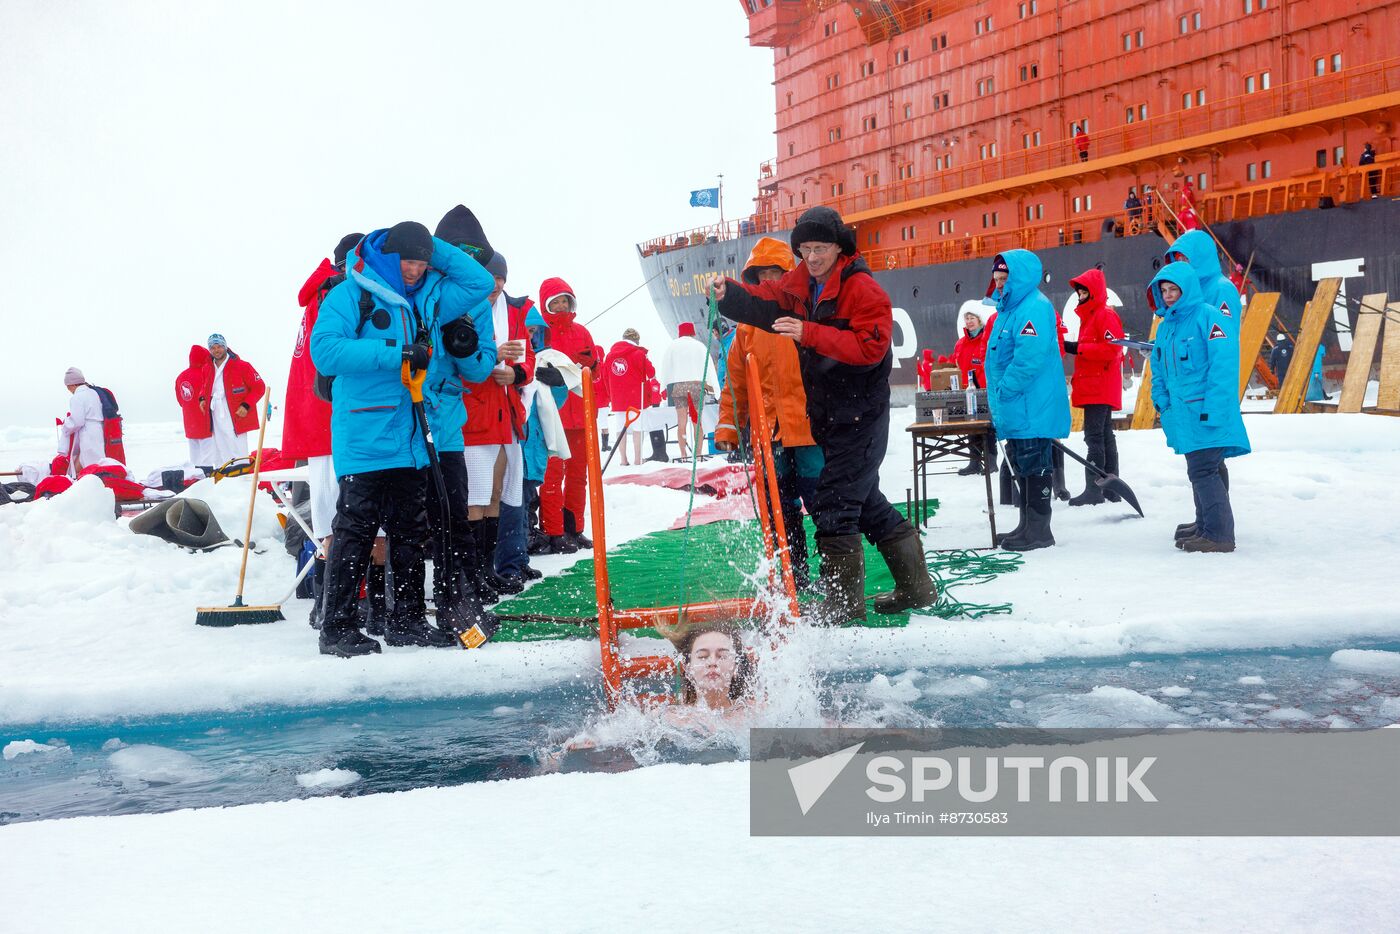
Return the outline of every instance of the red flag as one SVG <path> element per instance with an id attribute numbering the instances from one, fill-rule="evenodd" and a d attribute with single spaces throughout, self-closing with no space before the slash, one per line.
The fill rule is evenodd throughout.
<path id="1" fill-rule="evenodd" d="M 687 394 L 687 408 L 690 419 L 698 425 L 700 421 L 700 417 L 695 404 L 693 396 Z"/>

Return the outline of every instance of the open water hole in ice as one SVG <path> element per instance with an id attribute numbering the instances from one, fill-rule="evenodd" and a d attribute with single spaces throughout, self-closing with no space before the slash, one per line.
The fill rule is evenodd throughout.
<path id="1" fill-rule="evenodd" d="M 372 702 L 318 709 L 286 708 L 80 725 L 36 725 L 0 729 L 0 823 L 100 814 L 126 814 L 293 799 L 331 793 L 352 795 L 525 776 L 540 772 L 545 752 L 600 721 L 600 696 L 595 685 L 568 685 L 529 695 L 456 698 L 417 702 Z M 818 675 L 816 686 L 823 715 L 851 725 L 976 727 L 1002 725 L 1055 727 L 1172 726 L 1332 729 L 1377 727 L 1400 721 L 1400 657 L 1363 672 L 1334 662 L 1333 648 L 1067 660 L 1000 668 L 900 672 L 850 671 Z M 621 749 L 564 757 L 563 770 L 618 770 L 657 761 L 710 761 L 743 757 L 743 741 L 688 748 L 650 736 Z M 1400 644 L 1352 645 L 1346 648 L 1400 652 Z"/>

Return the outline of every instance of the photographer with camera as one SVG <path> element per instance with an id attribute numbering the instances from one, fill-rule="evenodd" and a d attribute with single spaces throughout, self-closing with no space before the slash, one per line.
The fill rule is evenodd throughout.
<path id="1" fill-rule="evenodd" d="M 424 597 L 424 541 L 427 535 L 425 500 L 429 454 L 405 378 L 427 370 L 434 354 L 434 343 L 472 345 L 466 324 L 449 327 L 482 303 L 494 287 L 494 280 L 478 261 L 447 242 L 434 239 L 423 224 L 405 222 L 369 234 L 347 257 L 347 278 L 323 301 L 311 339 L 312 358 L 319 372 L 336 378 L 332 400 L 332 454 L 340 485 L 326 577 L 320 652 L 348 658 L 380 652 L 380 644 L 360 631 L 355 599 L 380 525 L 389 535 L 389 561 L 394 577 L 394 606 L 385 629 L 389 645 L 451 646 L 457 643 L 454 632 L 427 624 Z M 362 323 L 361 296 L 368 295 L 367 317 Z"/>

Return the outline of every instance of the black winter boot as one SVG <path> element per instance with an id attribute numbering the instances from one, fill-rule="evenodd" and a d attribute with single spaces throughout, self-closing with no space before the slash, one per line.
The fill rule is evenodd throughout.
<path id="1" fill-rule="evenodd" d="M 1055 498 L 1062 500 L 1069 500 L 1071 495 L 1066 485 L 1065 455 L 1060 448 L 1052 446 L 1054 468 L 1053 473 L 1053 493 Z"/>
<path id="2" fill-rule="evenodd" d="M 917 531 L 906 521 L 900 525 L 890 537 L 878 543 L 877 547 L 889 568 L 895 583 L 895 591 L 878 595 L 874 598 L 874 608 L 877 613 L 890 614 L 932 605 L 937 600 L 937 589 L 928 572 L 920 538 Z"/>
<path id="3" fill-rule="evenodd" d="M 795 586 L 798 591 L 806 591 L 811 586 L 809 556 L 806 532 L 802 517 L 801 509 L 784 511 L 784 520 L 787 545 Z"/>
<path id="4" fill-rule="evenodd" d="M 1197 528 L 1196 522 L 1182 524 L 1177 526 L 1174 534 L 1174 539 L 1179 542 L 1196 536 Z"/>
<path id="5" fill-rule="evenodd" d="M 386 627 L 385 640 L 389 646 L 450 647 L 456 645 L 456 635 L 448 630 L 430 625 L 425 618 L 407 614 L 399 615 L 395 614 L 389 621 Z"/>
<path id="6" fill-rule="evenodd" d="M 999 484 L 999 505 L 1016 507 L 1022 504 L 1019 482 L 1008 461 L 1003 461 L 998 472 Z"/>
<path id="7" fill-rule="evenodd" d="M 488 574 L 484 544 L 484 533 L 482 527 L 485 520 L 480 519 L 468 521 L 469 535 L 469 542 L 464 545 L 462 567 L 468 580 L 468 586 L 475 591 L 483 604 L 495 604 L 501 596 L 494 586 Z"/>
<path id="8" fill-rule="evenodd" d="M 574 554 L 579 550 L 578 546 L 573 543 L 568 536 L 561 535 L 559 536 L 551 536 L 548 540 L 548 547 L 544 553 L 551 554 Z"/>
<path id="9" fill-rule="evenodd" d="M 601 436 L 600 451 L 607 451 L 610 449 L 609 436 L 609 431 L 605 429 L 601 431 Z"/>
<path id="10" fill-rule="evenodd" d="M 1004 543 L 1007 539 L 1023 534 L 1027 521 L 1027 508 L 1024 481 L 1018 477 L 1013 480 L 1015 494 L 1012 498 L 1018 505 L 1018 522 L 1014 529 L 1008 532 L 996 534 L 995 543 L 997 547 L 1004 547 Z"/>
<path id="11" fill-rule="evenodd" d="M 365 631 L 371 636 L 384 636 L 388 616 L 385 566 L 372 564 L 367 570 L 365 579 L 366 599 L 362 605 L 364 616 Z"/>
<path id="12" fill-rule="evenodd" d="M 843 626 L 852 621 L 865 619 L 864 588 L 865 583 L 864 552 L 861 535 L 856 534 L 818 538 L 818 549 L 821 559 L 821 585 L 825 595 L 824 601 L 815 607 L 811 618 L 816 624 L 826 626 Z"/>
<path id="13" fill-rule="evenodd" d="M 563 510 L 564 537 L 579 550 L 591 550 L 594 543 L 580 531 L 579 524 L 573 512 L 567 509 Z"/>
<path id="14" fill-rule="evenodd" d="M 665 463 L 669 462 L 669 457 L 666 446 L 667 445 L 666 432 L 663 430 L 654 430 L 649 433 L 652 449 L 652 454 L 646 459 L 650 461 L 659 461 Z"/>
<path id="15" fill-rule="evenodd" d="M 1119 475 L 1119 461 L 1116 443 L 1110 427 L 1105 456 L 1105 471 L 1115 477 Z M 1105 499 L 1110 502 L 1121 502 L 1121 496 L 1114 492 L 1106 490 L 1102 492 Z"/>
<path id="16" fill-rule="evenodd" d="M 371 654 L 379 654 L 382 650 L 379 642 L 368 637 L 358 629 L 322 629 L 319 639 L 319 650 L 321 654 L 344 658 L 348 658 Z"/>
<path id="17" fill-rule="evenodd" d="M 325 569 L 325 563 L 313 555 L 312 560 L 312 570 L 308 573 L 307 578 L 311 583 L 312 597 L 312 605 L 309 615 L 309 623 L 313 629 L 320 630 L 322 626 L 324 585 L 323 576 Z"/>
<path id="18" fill-rule="evenodd" d="M 959 476 L 971 476 L 983 474 L 983 466 L 980 458 L 975 458 L 970 460 L 968 464 L 957 472 Z"/>
<path id="19" fill-rule="evenodd" d="M 1053 479 L 1048 476 L 1037 476 L 1024 479 L 1026 497 L 1028 504 L 1026 512 L 1026 525 L 1019 533 L 1009 536 L 1000 544 L 1005 550 L 1022 552 L 1055 545 L 1055 540 L 1051 532 L 1052 492 Z"/>
<path id="20" fill-rule="evenodd" d="M 1098 476 L 1089 469 L 1085 468 L 1085 491 L 1069 500 L 1069 505 L 1073 506 L 1092 505 L 1102 504 L 1105 500 L 1104 492 L 1096 483 Z"/>

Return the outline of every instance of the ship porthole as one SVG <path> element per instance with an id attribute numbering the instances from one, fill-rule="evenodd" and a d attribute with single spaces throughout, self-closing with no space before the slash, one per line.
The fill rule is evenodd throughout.
<path id="1" fill-rule="evenodd" d="M 916 299 L 919 295 L 919 289 L 916 285 L 912 291 L 912 297 Z"/>
<path id="2" fill-rule="evenodd" d="M 1044 277 L 1044 283 L 1048 285 L 1051 281 L 1051 274 L 1045 272 Z"/>
<path id="3" fill-rule="evenodd" d="M 955 281 L 954 288 L 955 294 L 960 293 L 961 289 L 961 281 Z"/>
<path id="4" fill-rule="evenodd" d="M 1156 271 L 1160 269 L 1162 264 L 1160 258 L 1154 258 L 1152 262 L 1152 268 Z"/>

